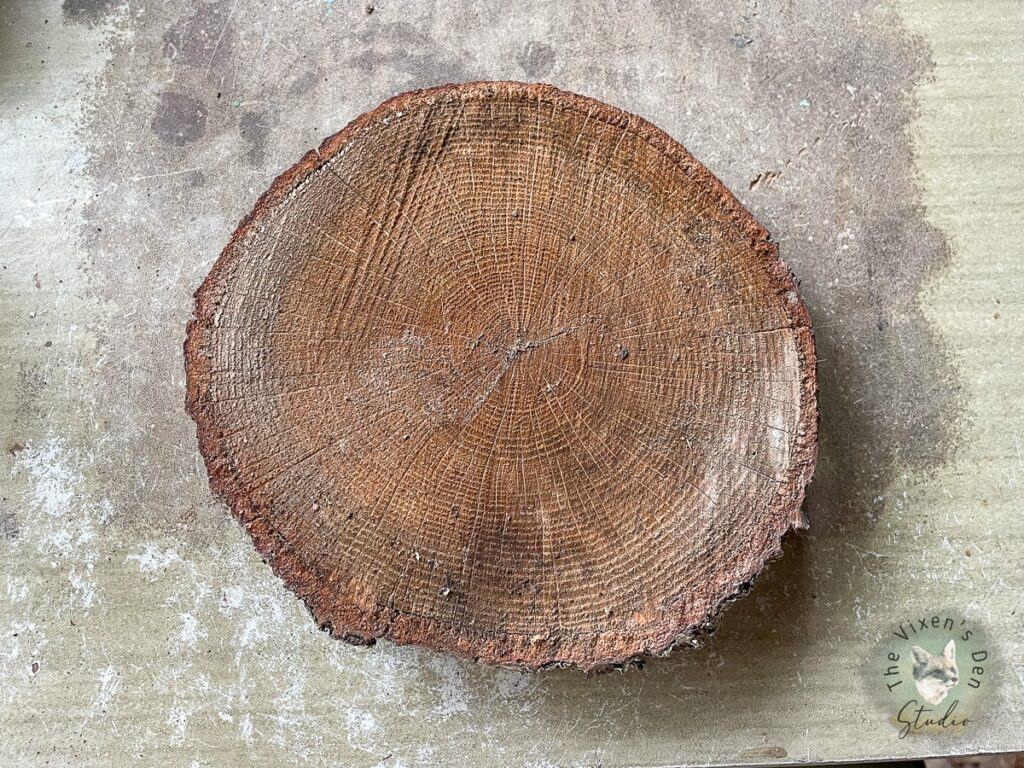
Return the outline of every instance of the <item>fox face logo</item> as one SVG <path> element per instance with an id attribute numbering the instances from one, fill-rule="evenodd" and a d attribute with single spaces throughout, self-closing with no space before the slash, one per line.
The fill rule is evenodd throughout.
<path id="1" fill-rule="evenodd" d="M 917 645 L 910 647 L 913 660 L 913 675 L 917 689 L 925 701 L 933 705 L 938 705 L 958 682 L 958 670 L 956 662 L 955 641 L 950 639 L 941 654 L 933 655 Z"/>

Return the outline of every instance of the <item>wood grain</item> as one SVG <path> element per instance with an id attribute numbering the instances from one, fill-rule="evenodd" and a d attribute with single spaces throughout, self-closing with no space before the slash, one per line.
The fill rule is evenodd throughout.
<path id="1" fill-rule="evenodd" d="M 186 342 L 187 398 L 213 488 L 226 500 L 265 558 L 333 635 L 355 642 L 417 643 L 489 662 L 531 668 L 572 664 L 590 672 L 700 639 L 724 604 L 745 590 L 790 529 L 803 526 L 800 508 L 816 451 L 815 353 L 807 311 L 768 234 L 684 148 L 646 121 L 596 101 L 536 84 L 472 83 L 403 94 L 359 118 L 277 179 L 242 223 L 198 292 Z"/>

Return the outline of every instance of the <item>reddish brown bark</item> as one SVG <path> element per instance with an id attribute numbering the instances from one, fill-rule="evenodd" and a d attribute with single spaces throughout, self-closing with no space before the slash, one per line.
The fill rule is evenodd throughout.
<path id="1" fill-rule="evenodd" d="M 815 353 L 808 315 L 792 278 L 763 229 L 722 185 L 677 143 L 645 120 L 590 99 L 536 84 L 472 83 L 403 94 L 357 119 L 277 179 L 240 226 L 199 290 L 185 346 L 189 402 L 212 485 L 249 532 L 259 551 L 332 634 L 357 643 L 386 638 L 528 669 L 563 663 L 592 671 L 694 640 L 779 550 L 784 532 L 803 525 L 800 507 L 816 453 Z"/>

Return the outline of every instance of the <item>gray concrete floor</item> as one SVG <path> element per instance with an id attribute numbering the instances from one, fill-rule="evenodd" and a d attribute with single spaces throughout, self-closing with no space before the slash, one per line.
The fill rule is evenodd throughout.
<path id="1" fill-rule="evenodd" d="M 433 765 L 650 765 L 855 760 L 1022 749 L 1024 705 L 1022 310 L 1024 12 L 1017 1 L 757 2 L 497 2 L 122 2 L 115 0 L 0 2 L 0 462 L 0 762 L 6 765 Z M 806 509 L 812 529 L 792 541 L 749 596 L 729 609 L 707 647 L 653 662 L 641 670 L 589 679 L 565 670 L 535 676 L 481 667 L 413 648 L 350 648 L 321 634 L 209 491 L 184 403 L 181 344 L 194 290 L 237 223 L 275 175 L 352 118 L 396 92 L 467 79 L 543 80 L 608 101 L 649 118 L 685 144 L 769 227 L 798 277 L 815 323 L 821 360 L 822 454 Z M 900 739 L 875 678 L 881 644 L 901 622 L 939 613 L 961 615 L 983 630 L 992 657 L 969 725 Z"/>

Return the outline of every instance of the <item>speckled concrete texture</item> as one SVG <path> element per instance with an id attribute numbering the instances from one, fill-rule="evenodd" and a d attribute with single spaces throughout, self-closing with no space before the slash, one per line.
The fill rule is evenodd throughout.
<path id="1" fill-rule="evenodd" d="M 1018 3 L 907 2 L 539 3 L 322 2 L 135 2 L 69 0 L 0 3 L 0 391 L 0 758 L 12 765 L 238 765 L 288 762 L 313 765 L 554 764 L 633 765 L 842 760 L 1020 748 L 1024 700 L 1022 645 L 1024 422 L 1021 412 L 1023 268 L 1017 240 L 1022 211 L 1024 33 Z M 468 79 L 543 80 L 641 114 L 679 140 L 729 187 L 774 236 L 812 312 L 820 359 L 821 455 L 806 509 L 812 529 L 791 541 L 751 595 L 730 608 L 708 645 L 625 673 L 588 679 L 568 670 L 535 676 L 481 667 L 407 647 L 351 648 L 322 634 L 210 493 L 184 403 L 181 344 L 195 289 L 235 226 L 275 175 L 356 115 L 409 88 Z M 960 610 L 985 625 L 998 647 L 998 697 L 986 719 L 966 732 L 901 740 L 871 699 L 860 666 L 892 623 L 935 610 Z"/>

